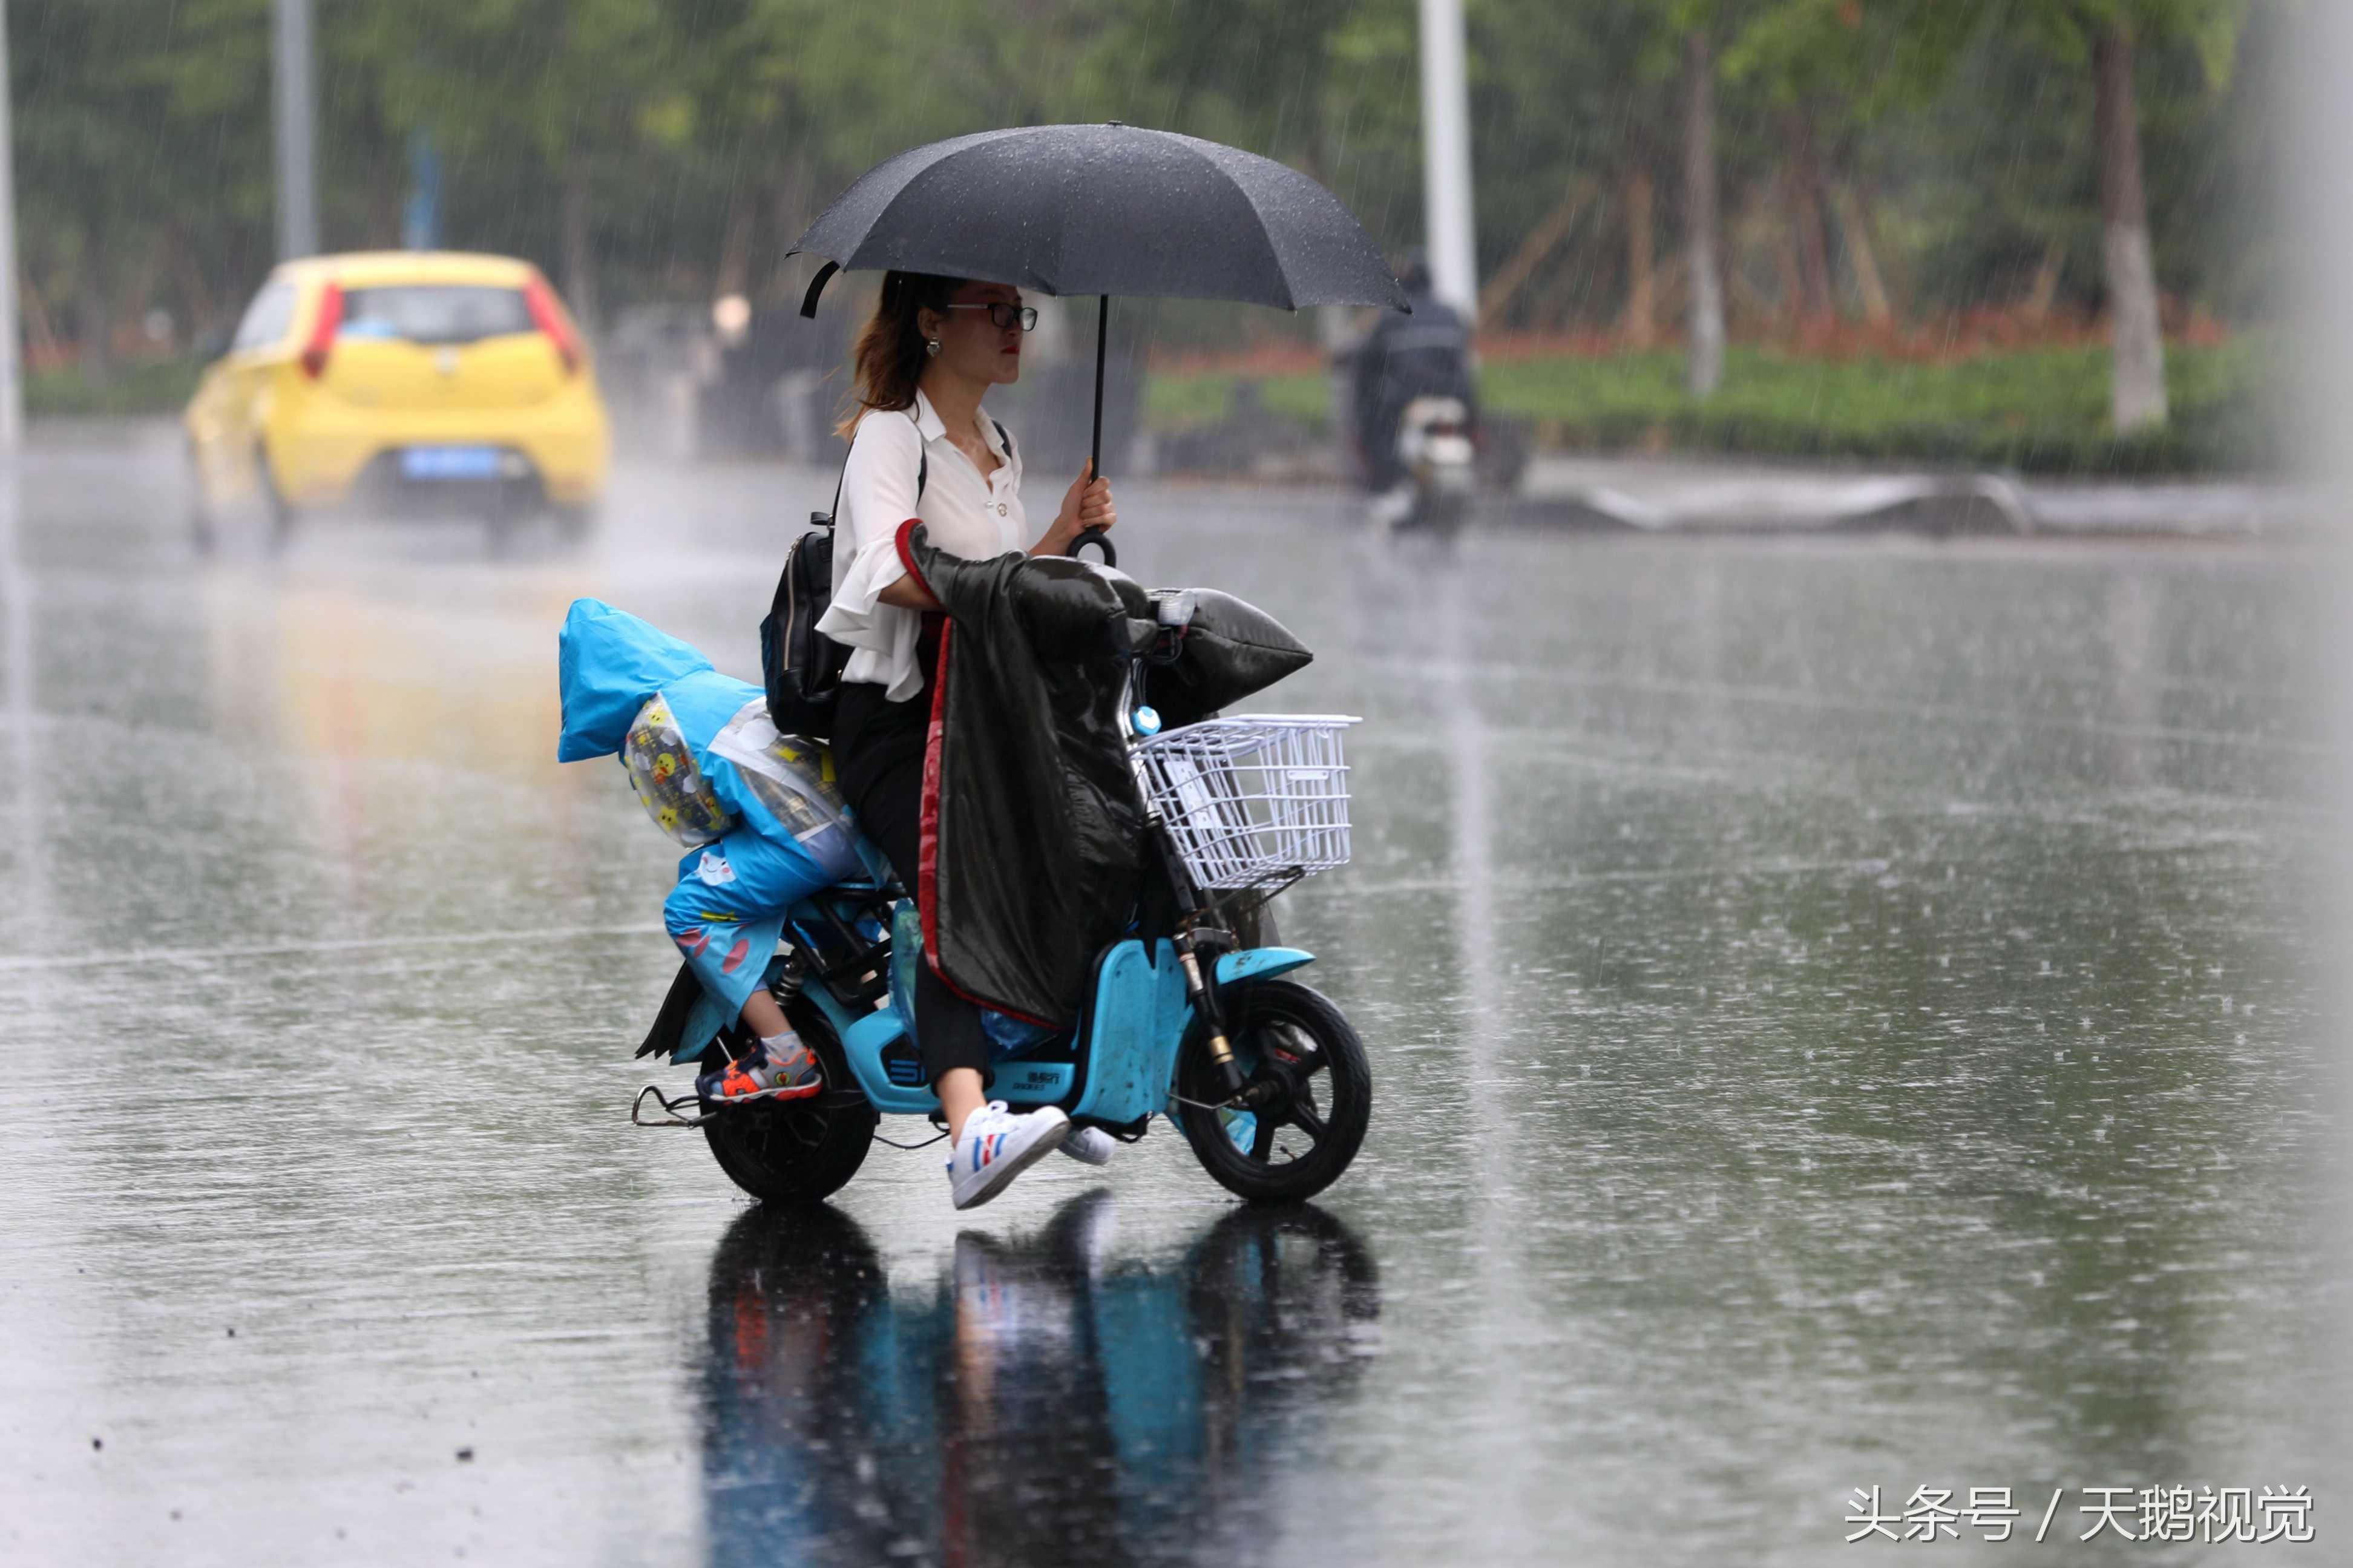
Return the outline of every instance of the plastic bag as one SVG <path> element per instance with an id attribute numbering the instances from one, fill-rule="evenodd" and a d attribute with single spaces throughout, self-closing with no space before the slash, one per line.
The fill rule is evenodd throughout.
<path id="1" fill-rule="evenodd" d="M 620 753 L 636 794 L 658 826 L 688 849 L 716 841 L 734 825 L 700 770 L 665 698 L 659 692 L 641 706 L 624 740 Z"/>
<path id="2" fill-rule="evenodd" d="M 902 899 L 894 907 L 892 927 L 892 951 L 890 972 L 890 1005 L 908 1039 L 916 1039 L 913 1003 L 917 970 L 923 962 L 922 921 L 915 902 Z M 990 1062 L 997 1063 L 1059 1037 L 1057 1031 L 983 1006 L 979 1011 Z"/>

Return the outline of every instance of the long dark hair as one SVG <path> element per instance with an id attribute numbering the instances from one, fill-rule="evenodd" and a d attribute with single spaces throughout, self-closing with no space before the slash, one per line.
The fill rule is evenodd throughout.
<path id="1" fill-rule="evenodd" d="M 885 274 L 876 309 L 861 331 L 854 346 L 852 397 L 836 433 L 849 439 L 860 417 L 870 410 L 902 410 L 913 407 L 926 354 L 917 316 L 922 310 L 944 310 L 964 280 L 956 278 L 892 269 Z"/>

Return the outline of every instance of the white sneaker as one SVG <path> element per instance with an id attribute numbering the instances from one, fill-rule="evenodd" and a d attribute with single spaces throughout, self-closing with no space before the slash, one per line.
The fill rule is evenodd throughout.
<path id="1" fill-rule="evenodd" d="M 1060 1109 L 1050 1107 L 1024 1114 L 1012 1113 L 1003 1101 L 993 1101 L 970 1116 L 946 1163 L 955 1206 L 960 1210 L 987 1203 L 1031 1163 L 1060 1145 L 1071 1131 L 1067 1117 Z"/>
<path id="2" fill-rule="evenodd" d="M 1413 510 L 1415 497 L 1411 484 L 1401 484 L 1390 489 L 1376 494 L 1369 503 L 1368 511 L 1373 523 L 1378 528 L 1394 531 L 1409 519 Z"/>
<path id="3" fill-rule="evenodd" d="M 1117 1140 L 1103 1129 L 1091 1127 L 1082 1129 L 1073 1128 L 1060 1146 L 1061 1153 L 1088 1165 L 1101 1167 L 1109 1163 L 1117 1147 Z"/>

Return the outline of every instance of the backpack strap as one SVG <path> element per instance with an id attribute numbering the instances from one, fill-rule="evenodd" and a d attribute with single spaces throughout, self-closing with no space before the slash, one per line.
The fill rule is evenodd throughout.
<path id="1" fill-rule="evenodd" d="M 821 516 L 813 513 L 811 521 L 830 531 L 838 520 L 841 492 L 846 480 L 847 454 L 841 472 L 838 477 L 836 492 L 830 509 Z M 918 424 L 918 433 L 920 458 L 916 481 L 916 494 L 919 504 L 927 481 L 928 470 L 928 453 L 922 440 Z M 1000 423 L 997 426 L 1000 435 L 1004 437 L 1004 428 Z M 911 423 L 914 419 L 911 410 Z M 1009 436 L 1007 439 L 1009 449 Z"/>

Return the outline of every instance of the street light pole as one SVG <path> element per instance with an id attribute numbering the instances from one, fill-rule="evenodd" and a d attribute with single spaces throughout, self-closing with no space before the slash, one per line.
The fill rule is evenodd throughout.
<path id="1" fill-rule="evenodd" d="M 276 203 L 280 260 L 317 254 L 319 247 L 316 183 L 316 106 L 312 0 L 274 0 L 274 100 L 276 146 Z"/>
<path id="2" fill-rule="evenodd" d="M 1427 247 L 1434 292 L 1471 321 L 1475 321 L 1478 294 L 1474 237 L 1465 37 L 1461 0 L 1419 0 L 1419 26 Z"/>
<path id="3" fill-rule="evenodd" d="M 0 452 L 14 452 L 21 445 L 23 423 L 22 380 L 18 331 L 19 299 L 13 180 L 13 109 L 10 96 L 5 0 L 0 0 Z"/>

